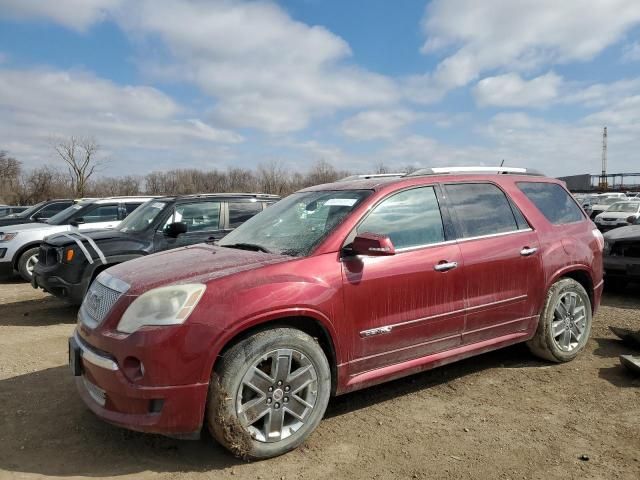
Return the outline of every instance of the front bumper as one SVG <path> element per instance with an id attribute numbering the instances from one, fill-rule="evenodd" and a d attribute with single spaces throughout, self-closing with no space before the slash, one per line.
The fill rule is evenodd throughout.
<path id="1" fill-rule="evenodd" d="M 119 364 L 114 357 L 93 347 L 80 337 L 76 331 L 71 339 L 80 348 L 81 368 L 81 375 L 75 377 L 76 385 L 82 399 L 92 412 L 107 422 L 132 430 L 186 438 L 197 438 L 201 429 L 208 389 L 208 383 L 201 383 L 173 386 L 152 386 L 140 385 L 128 378 L 127 367 Z"/>
<path id="2" fill-rule="evenodd" d="M 612 277 L 623 277 L 635 279 L 640 279 L 640 258 L 636 257 L 621 256 L 615 255 L 606 255 L 603 260 L 604 268 L 606 275 Z"/>
<path id="3" fill-rule="evenodd" d="M 71 283 L 59 276 L 51 274 L 46 267 L 42 267 L 40 263 L 37 263 L 34 269 L 31 285 L 35 288 L 41 288 L 49 293 L 75 305 L 80 305 L 88 288 L 88 278 L 78 283 Z"/>

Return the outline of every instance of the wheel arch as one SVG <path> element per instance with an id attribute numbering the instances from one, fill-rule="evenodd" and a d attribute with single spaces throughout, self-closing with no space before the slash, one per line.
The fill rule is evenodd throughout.
<path id="1" fill-rule="evenodd" d="M 594 284 L 590 269 L 585 266 L 577 265 L 557 272 L 549 284 L 547 290 L 555 283 L 562 278 L 570 278 L 578 282 L 587 292 L 591 304 L 592 314 L 594 309 Z"/>
<path id="2" fill-rule="evenodd" d="M 317 340 L 325 355 L 329 363 L 331 374 L 331 395 L 335 394 L 337 387 L 338 374 L 337 370 L 338 360 L 334 340 L 329 330 L 322 322 L 310 315 L 302 315 L 290 314 L 280 316 L 266 320 L 235 332 L 229 339 L 227 339 L 217 355 L 213 360 L 210 372 L 214 370 L 220 359 L 226 352 L 236 344 L 241 341 L 256 333 L 274 328 L 285 327 L 293 328 L 303 332 Z"/>
<path id="3" fill-rule="evenodd" d="M 41 244 L 42 240 L 38 240 L 40 241 L 35 241 L 27 243 L 19 248 L 14 255 L 12 261 L 12 265 L 15 271 L 18 269 L 18 264 L 21 256 L 28 250 L 32 248 L 39 248 L 40 244 Z"/>

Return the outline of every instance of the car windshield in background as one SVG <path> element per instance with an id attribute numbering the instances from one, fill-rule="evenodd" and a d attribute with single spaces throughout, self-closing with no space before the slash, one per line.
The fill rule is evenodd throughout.
<path id="1" fill-rule="evenodd" d="M 619 202 L 620 200 L 619 198 L 611 197 L 607 197 L 609 198 L 605 198 L 597 200 L 596 199 L 596 203 L 602 205 L 612 205 L 615 203 Z"/>
<path id="2" fill-rule="evenodd" d="M 87 205 L 87 203 L 77 203 L 63 210 L 46 221 L 47 224 L 56 225 L 63 225 L 67 223 L 80 209 Z"/>
<path id="3" fill-rule="evenodd" d="M 606 212 L 625 212 L 634 213 L 638 212 L 638 208 L 640 204 L 640 202 L 619 202 L 612 205 Z"/>
<path id="4" fill-rule="evenodd" d="M 160 213 L 164 210 L 167 205 L 165 202 L 153 201 L 149 201 L 136 209 L 126 218 L 124 219 L 116 229 L 122 232 L 131 233 L 137 233 L 145 230 L 153 223 Z"/>
<path id="5" fill-rule="evenodd" d="M 15 214 L 15 217 L 20 218 L 27 218 L 34 213 L 37 209 L 41 207 L 45 202 L 41 202 L 35 205 L 34 205 L 19 213 Z"/>
<path id="6" fill-rule="evenodd" d="M 230 233 L 219 242 L 220 246 L 296 256 L 306 256 L 363 200 L 373 192 L 369 190 L 351 190 L 349 191 L 320 191 L 296 193 L 280 201 L 252 218 Z"/>

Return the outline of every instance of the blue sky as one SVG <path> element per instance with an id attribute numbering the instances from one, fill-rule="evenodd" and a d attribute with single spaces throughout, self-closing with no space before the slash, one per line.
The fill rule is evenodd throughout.
<path id="1" fill-rule="evenodd" d="M 636 0 L 591 0 L 587 10 L 582 0 L 431 0 L 283 0 L 279 1 L 181 0 L 0 0 L 0 146 L 29 167 L 58 164 L 52 146 L 57 140 L 71 135 L 93 137 L 100 143 L 104 175 L 137 174 L 172 168 L 224 168 L 274 162 L 303 171 L 320 159 L 346 170 L 369 172 L 381 164 L 400 171 L 402 167 L 500 163 L 533 166 L 553 175 L 599 171 L 602 126 L 608 125 L 610 171 L 640 171 L 640 5 Z"/>

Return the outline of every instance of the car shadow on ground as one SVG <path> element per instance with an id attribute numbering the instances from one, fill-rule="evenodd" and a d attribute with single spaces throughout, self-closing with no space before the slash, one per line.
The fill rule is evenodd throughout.
<path id="1" fill-rule="evenodd" d="M 626 369 L 621 363 L 612 367 L 604 367 L 599 369 L 599 377 L 618 387 L 626 388 L 630 387 L 637 388 L 640 384 L 640 376 Z M 613 358 L 618 359 L 619 355 L 627 354 L 640 355 L 640 351 L 629 346 L 620 340 L 612 338 L 593 338 L 598 345 L 593 352 L 594 355 L 604 358 Z"/>
<path id="2" fill-rule="evenodd" d="M 200 441 L 182 441 L 155 435 L 132 432 L 104 423 L 87 410 L 78 395 L 72 377 L 65 365 L 19 376 L 0 381 L 0 424 L 5 426 L 0 433 L 0 468 L 8 471 L 63 476 L 85 476 L 96 477 L 132 474 L 148 471 L 161 472 L 204 472 L 225 469 L 244 463 L 229 454 L 205 433 Z M 341 416 L 390 399 L 433 387 L 491 368 L 545 367 L 547 363 L 536 361 L 524 346 L 517 345 L 440 368 L 332 399 L 325 417 Z"/>
<path id="3" fill-rule="evenodd" d="M 70 305 L 49 295 L 48 297 L 10 303 L 0 304 L 0 326 L 42 326 L 53 325 L 63 323 L 75 324 L 78 307 Z"/>
<path id="4" fill-rule="evenodd" d="M 624 290 L 613 292 L 609 290 L 605 287 L 605 293 L 602 298 L 601 305 L 607 307 L 611 307 L 637 310 L 640 306 L 640 283 L 633 283 L 628 285 Z M 606 284 L 606 278 L 605 280 L 605 286 Z"/>

